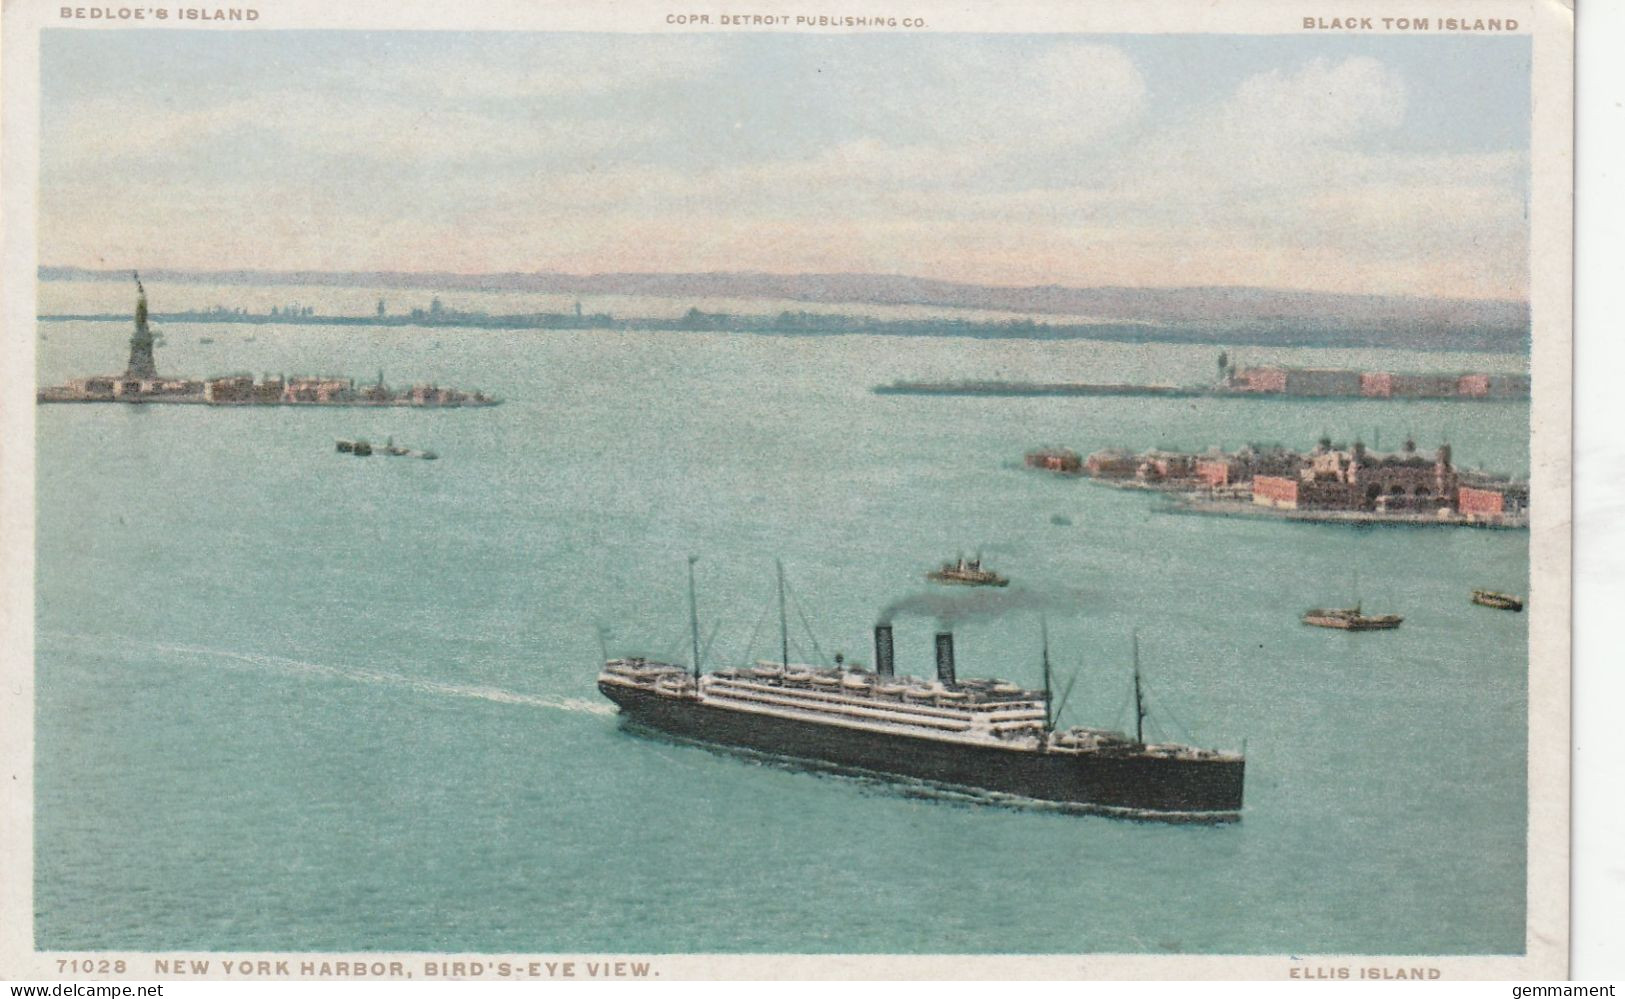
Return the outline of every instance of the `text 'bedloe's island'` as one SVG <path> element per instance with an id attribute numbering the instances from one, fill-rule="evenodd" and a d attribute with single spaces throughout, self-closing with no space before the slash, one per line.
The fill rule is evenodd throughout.
<path id="1" fill-rule="evenodd" d="M 59 8 L 59 19 L 70 20 L 144 21 L 149 20 L 163 21 L 172 19 L 183 21 L 230 21 L 249 22 L 258 21 L 260 14 L 256 8 L 222 8 L 100 7 L 96 6 L 86 7 L 64 6 Z"/>

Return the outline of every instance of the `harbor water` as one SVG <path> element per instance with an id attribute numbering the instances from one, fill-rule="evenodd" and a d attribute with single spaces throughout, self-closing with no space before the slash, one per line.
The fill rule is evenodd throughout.
<path id="1" fill-rule="evenodd" d="M 1160 498 L 1022 469 L 1028 448 L 1310 446 L 1323 433 L 1392 451 L 1410 434 L 1425 453 L 1447 440 L 1459 465 L 1527 475 L 1527 403 L 874 396 L 869 387 L 901 378 L 976 377 L 1187 382 L 1211 377 L 1219 347 L 1082 342 L 179 324 L 166 327 L 157 362 L 165 374 L 324 373 L 480 389 L 507 400 L 486 411 L 66 405 L 38 407 L 35 946 L 49 950 L 419 950 L 475 952 L 1520 953 L 1524 945 L 1527 618 L 1470 604 L 1473 587 L 1528 593 L 1528 532 L 1301 524 L 1172 514 Z M 777 656 L 774 560 L 790 579 L 792 656 L 870 661 L 869 628 L 895 604 L 899 671 L 928 674 L 933 631 L 953 626 L 961 674 L 1040 682 L 1039 613 L 1045 615 L 1069 724 L 1131 727 L 1131 636 L 1137 630 L 1152 735 L 1247 751 L 1246 808 L 1239 823 L 1180 826 L 940 798 L 923 789 L 810 773 L 628 734 L 593 685 L 603 654 L 689 655 L 686 558 L 693 554 L 708 665 Z M 123 367 L 127 325 L 49 321 L 37 349 L 40 384 Z M 1244 360 L 1403 369 L 1523 370 L 1522 357 L 1257 348 Z M 924 573 L 946 559 L 978 555 L 1013 582 L 994 613 L 923 600 Z M 1355 602 L 1407 618 L 1398 631 L 1350 634 L 1303 627 L 1302 610 Z M 430 462 L 337 454 L 335 438 L 386 439 L 439 454 Z"/>

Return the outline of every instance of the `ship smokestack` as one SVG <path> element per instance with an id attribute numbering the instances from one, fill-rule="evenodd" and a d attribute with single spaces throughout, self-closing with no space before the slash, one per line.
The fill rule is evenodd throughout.
<path id="1" fill-rule="evenodd" d="M 892 626 L 888 622 L 875 625 L 874 633 L 875 657 L 874 661 L 876 673 L 881 676 L 894 676 L 894 655 Z"/>
<path id="2" fill-rule="evenodd" d="M 951 632 L 938 632 L 936 636 L 936 655 L 937 679 L 947 686 L 954 686 L 956 682 L 955 671 L 953 636 Z"/>

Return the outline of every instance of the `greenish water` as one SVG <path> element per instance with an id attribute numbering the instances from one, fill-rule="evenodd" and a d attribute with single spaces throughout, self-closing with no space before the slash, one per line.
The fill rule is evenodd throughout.
<path id="1" fill-rule="evenodd" d="M 36 945 L 46 949 L 866 952 L 1514 953 L 1524 947 L 1526 617 L 1470 606 L 1472 586 L 1527 591 L 1527 534 L 1443 529 L 1338 527 L 1165 515 L 1157 498 L 1021 471 L 1021 452 L 1037 444 L 1206 447 L 1258 439 L 1307 447 L 1321 434 L 1453 444 L 1459 464 L 1527 472 L 1526 404 L 874 397 L 867 387 L 901 377 L 1205 378 L 1216 351 L 1199 347 L 741 336 L 257 329 L 252 334 L 201 325 L 169 328 L 160 368 L 193 376 L 241 369 L 422 377 L 505 396 L 496 410 L 446 412 L 77 406 L 38 408 Z M 1059 673 L 1080 669 L 1068 722 L 1127 724 L 1130 631 L 1138 628 L 1150 705 L 1166 734 L 1248 750 L 1247 809 L 1239 824 L 1197 828 L 951 803 L 842 778 L 814 776 L 624 734 L 594 688 L 601 628 L 610 652 L 681 652 L 687 645 L 684 557 L 696 553 L 703 627 L 719 622 L 712 660 L 741 660 L 782 558 L 823 650 L 868 659 L 868 626 L 939 560 L 976 550 L 1047 605 Z M 1018 613 L 958 627 L 960 670 L 1038 682 L 1037 618 Z M 122 366 L 124 328 L 53 322 L 39 348 L 41 382 Z M 1350 635 L 1300 626 L 1304 607 L 1353 600 L 1407 616 L 1400 631 Z M 1295 350 L 1268 358 L 1327 364 L 1520 368 L 1521 359 Z M 338 455 L 333 438 L 386 436 L 440 453 L 437 463 Z M 928 672 L 934 620 L 898 619 L 899 667 Z"/>

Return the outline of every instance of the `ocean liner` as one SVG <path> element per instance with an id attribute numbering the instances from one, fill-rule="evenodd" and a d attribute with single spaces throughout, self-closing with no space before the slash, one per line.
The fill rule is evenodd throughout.
<path id="1" fill-rule="evenodd" d="M 936 678 L 925 680 L 896 675 L 891 624 L 875 625 L 873 669 L 837 662 L 833 668 L 790 663 L 782 571 L 779 583 L 781 659 L 702 673 L 690 566 L 690 596 L 694 641 L 693 667 L 641 658 L 609 659 L 598 677 L 598 687 L 632 725 L 705 745 L 758 752 L 825 769 L 917 781 L 1005 798 L 1156 817 L 1223 821 L 1237 817 L 1242 806 L 1244 759 L 1239 753 L 1144 741 L 1145 713 L 1138 666 L 1134 669 L 1135 729 L 1133 735 L 1100 729 L 1056 726 L 1071 686 L 1053 708 L 1047 634 L 1044 643 L 1042 692 L 995 679 L 962 679 L 957 676 L 952 632 L 935 634 Z"/>

